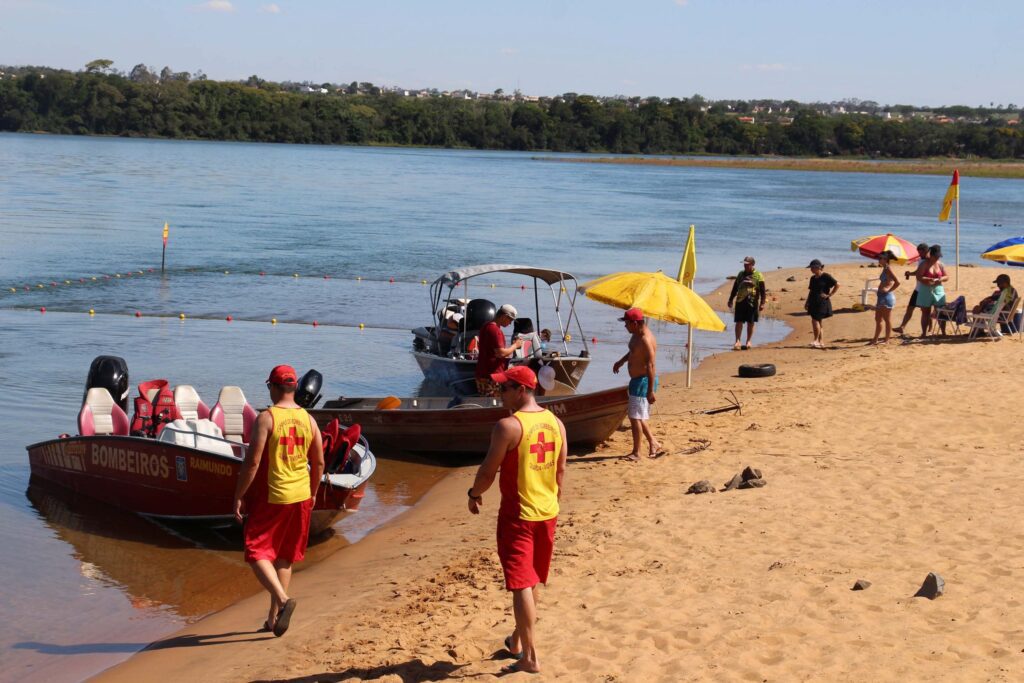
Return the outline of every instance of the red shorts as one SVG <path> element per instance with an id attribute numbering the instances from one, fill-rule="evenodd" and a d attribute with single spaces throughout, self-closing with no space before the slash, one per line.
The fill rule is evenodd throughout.
<path id="1" fill-rule="evenodd" d="M 275 504 L 263 502 L 251 506 L 244 527 L 245 562 L 250 563 L 260 560 L 295 562 L 302 560 L 307 546 L 310 518 L 314 500 L 310 498 L 305 501 L 288 504 Z"/>
<path id="2" fill-rule="evenodd" d="M 526 521 L 518 519 L 504 519 L 499 517 L 497 529 L 497 548 L 505 579 L 506 589 L 512 591 L 532 587 L 540 583 L 546 584 L 553 552 L 554 538 L 557 518 L 543 521 Z"/>

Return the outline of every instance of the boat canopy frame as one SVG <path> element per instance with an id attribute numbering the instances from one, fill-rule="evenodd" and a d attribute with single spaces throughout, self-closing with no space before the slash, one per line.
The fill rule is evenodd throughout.
<path id="1" fill-rule="evenodd" d="M 468 281 L 478 276 L 499 273 L 508 273 L 520 275 L 533 279 L 535 332 L 539 334 L 541 328 L 539 298 L 539 282 L 545 282 L 551 293 L 556 318 L 558 323 L 563 353 L 569 355 L 567 336 L 574 320 L 585 352 L 589 356 L 589 347 L 575 305 L 579 290 L 579 284 L 575 276 L 562 270 L 521 265 L 505 264 L 484 264 L 456 268 L 443 274 L 431 284 L 429 291 L 434 323 L 437 324 L 443 309 L 453 299 L 452 295 L 457 287 L 462 285 L 468 299 Z M 561 307 L 566 302 L 569 307 L 567 318 L 563 323 Z M 568 291 L 567 282 L 572 284 L 572 293 Z"/>

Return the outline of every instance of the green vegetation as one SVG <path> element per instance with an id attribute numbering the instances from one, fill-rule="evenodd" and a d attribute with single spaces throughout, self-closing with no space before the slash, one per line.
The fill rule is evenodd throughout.
<path id="1" fill-rule="evenodd" d="M 663 154 L 764 155 L 827 157 L 844 156 L 902 159 L 933 157 L 997 159 L 1024 159 L 1024 135 L 1012 109 L 981 111 L 965 107 L 920 112 L 904 105 L 884 109 L 873 103 L 865 112 L 845 113 L 843 108 L 785 102 L 773 109 L 744 102 L 707 102 L 698 96 L 684 99 L 610 99 L 574 94 L 532 101 L 498 92 L 483 100 L 439 96 L 410 97 L 361 82 L 339 87 L 328 84 L 305 87 L 267 82 L 254 76 L 243 82 L 218 82 L 165 68 L 158 74 L 141 63 L 125 74 L 114 69 L 110 60 L 96 59 L 79 72 L 30 67 L 0 70 L 0 130 L 295 143 L 408 145 L 513 150 Z"/>

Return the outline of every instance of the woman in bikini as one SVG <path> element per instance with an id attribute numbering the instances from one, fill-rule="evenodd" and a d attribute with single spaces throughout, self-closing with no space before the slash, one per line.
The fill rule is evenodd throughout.
<path id="1" fill-rule="evenodd" d="M 874 336 L 869 345 L 886 344 L 889 340 L 892 332 L 891 317 L 892 311 L 895 305 L 895 299 L 894 290 L 899 287 L 900 283 L 891 268 L 891 264 L 896 258 L 893 252 L 887 250 L 879 255 L 878 262 L 882 269 L 879 286 L 876 292 L 875 327 Z M 885 338 L 879 343 L 879 337 L 884 324 Z"/>
<path id="2" fill-rule="evenodd" d="M 933 318 L 933 311 L 935 306 L 945 306 L 946 300 L 943 283 L 949 279 L 941 260 L 942 252 L 940 245 L 933 245 L 929 249 L 926 265 L 918 271 L 917 298 L 917 306 L 922 310 L 922 340 L 928 336 Z"/>

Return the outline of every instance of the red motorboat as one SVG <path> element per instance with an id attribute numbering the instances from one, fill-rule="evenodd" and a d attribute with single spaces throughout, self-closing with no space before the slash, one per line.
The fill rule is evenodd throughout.
<path id="1" fill-rule="evenodd" d="M 335 419 L 345 422 L 358 421 L 382 456 L 397 453 L 418 453 L 437 457 L 456 456 L 480 456 L 486 454 L 494 424 L 509 413 L 497 399 L 482 397 L 451 398 L 433 397 L 400 398 L 396 397 L 341 397 L 325 402 L 322 408 L 309 411 L 321 426 Z M 551 411 L 564 422 L 569 447 L 588 447 L 604 442 L 622 423 L 627 411 L 628 395 L 624 386 L 589 393 L 538 397 L 538 403 Z"/>
<path id="2" fill-rule="evenodd" d="M 102 355 L 93 362 L 79 419 L 79 436 L 66 435 L 27 446 L 32 475 L 126 510 L 163 519 L 201 521 L 215 525 L 230 525 L 234 520 L 232 506 L 236 481 L 245 453 L 249 431 L 257 415 L 238 387 L 223 387 L 215 406 L 209 410 L 192 387 L 183 384 L 170 391 L 164 379 L 142 383 L 135 417 L 130 425 L 125 411 L 128 393 L 127 367 L 122 358 Z M 367 482 L 375 470 L 376 460 L 357 424 L 342 431 L 337 422 L 324 426 L 325 473 L 315 501 L 310 528 L 311 535 L 329 528 L 340 515 L 358 508 Z M 137 409 L 147 401 L 151 410 Z M 318 399 L 315 388 L 307 394 Z"/>

